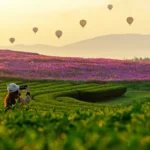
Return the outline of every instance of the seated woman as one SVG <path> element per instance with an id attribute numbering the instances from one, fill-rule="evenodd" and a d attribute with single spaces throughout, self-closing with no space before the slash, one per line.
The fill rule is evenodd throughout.
<path id="1" fill-rule="evenodd" d="M 12 84 L 7 85 L 7 88 L 8 92 L 4 100 L 4 106 L 5 110 L 10 109 L 13 104 L 16 104 L 16 99 L 18 99 L 18 102 L 22 105 L 29 103 L 30 101 L 31 100 L 29 87 L 26 87 L 26 92 L 27 90 L 26 94 L 26 98 L 25 99 L 20 97 L 21 95 L 21 93 L 20 86 L 14 83 L 10 83 Z"/>

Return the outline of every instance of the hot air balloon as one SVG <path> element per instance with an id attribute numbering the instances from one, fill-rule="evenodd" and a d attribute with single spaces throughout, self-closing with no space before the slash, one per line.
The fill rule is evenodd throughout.
<path id="1" fill-rule="evenodd" d="M 87 23 L 87 21 L 83 19 L 84 20 L 80 20 L 80 24 L 82 27 L 86 27 L 85 26 Z"/>
<path id="2" fill-rule="evenodd" d="M 132 17 L 128 17 L 126 20 L 129 25 L 131 25 L 133 23 L 134 19 Z"/>
<path id="3" fill-rule="evenodd" d="M 38 30 L 37 26 L 36 28 L 35 26 L 33 29 L 33 33 L 34 31 L 36 33 Z"/>
<path id="4" fill-rule="evenodd" d="M 62 31 L 61 30 L 57 30 L 55 33 L 55 34 L 59 39 L 62 35 Z"/>
<path id="5" fill-rule="evenodd" d="M 14 39 L 13 37 L 8 40 L 13 44 L 15 41 L 15 37 Z"/>
<path id="6" fill-rule="evenodd" d="M 111 4 L 110 5 L 109 3 L 108 8 L 110 11 L 113 7 L 113 5 Z"/>

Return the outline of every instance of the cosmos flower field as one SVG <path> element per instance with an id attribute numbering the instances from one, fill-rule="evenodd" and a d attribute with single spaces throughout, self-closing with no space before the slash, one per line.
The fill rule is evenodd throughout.
<path id="1" fill-rule="evenodd" d="M 91 80 L 102 81 L 100 80 L 107 81 L 111 81 L 116 80 L 114 81 L 127 80 L 150 80 L 150 62 L 140 62 L 128 60 L 117 60 L 113 59 L 95 58 L 87 58 L 63 57 L 47 56 L 41 55 L 34 53 L 21 52 L 6 50 L 0 50 L 0 76 L 7 76 L 20 77 L 32 79 L 32 78 L 37 79 L 49 79 L 72 80 Z"/>

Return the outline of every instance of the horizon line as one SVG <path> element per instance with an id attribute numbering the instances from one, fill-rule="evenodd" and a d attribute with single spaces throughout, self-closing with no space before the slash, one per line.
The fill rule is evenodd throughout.
<path id="1" fill-rule="evenodd" d="M 148 57 L 138 57 L 134 56 L 133 58 L 126 58 L 125 55 L 122 59 L 120 58 L 109 58 L 105 57 L 107 58 L 103 57 L 86 57 L 72 56 L 61 56 L 47 55 L 34 52 L 20 51 L 8 49 L 1 49 L 0 47 L 0 52 L 3 51 L 8 51 L 20 53 L 26 53 L 35 54 L 48 57 L 52 57 L 67 58 L 73 58 L 88 59 L 105 59 L 118 60 L 122 60 L 120 61 L 125 60 L 132 60 L 136 58 L 140 59 L 140 58 L 144 59 L 145 58 L 150 58 Z"/>
<path id="2" fill-rule="evenodd" d="M 9 46 L 8 44 L 8 46 L 4 45 L 2 46 L 1 44 L 0 47 L 7 47 L 22 46 L 31 46 L 40 45 L 51 46 L 57 48 L 59 48 L 74 44 L 78 44 L 77 43 L 86 41 L 98 38 L 99 37 L 103 37 L 115 35 L 133 35 L 146 36 L 150 35 L 150 34 L 146 34 L 134 33 L 126 33 L 122 34 L 106 34 L 98 36 L 92 37 L 93 38 L 89 38 L 82 40 L 78 41 L 67 44 L 61 45 L 63 46 L 58 46 L 46 44 L 15 44 L 17 45 L 13 44 Z"/>

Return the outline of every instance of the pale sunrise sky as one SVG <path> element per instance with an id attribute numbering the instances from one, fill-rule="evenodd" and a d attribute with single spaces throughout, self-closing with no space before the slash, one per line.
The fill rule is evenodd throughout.
<path id="1" fill-rule="evenodd" d="M 14 44 L 45 44 L 55 46 L 60 46 L 95 37 L 103 35 L 112 34 L 136 33 L 141 34 L 150 34 L 150 0 L 0 0 L 0 46 L 8 46 L 12 45 L 9 41 L 9 37 L 14 37 L 16 40 Z M 125 19 L 131 15 L 134 19 L 133 23 L 130 27 L 127 23 Z M 59 41 L 55 35 L 55 30 L 62 30 L 63 34 L 61 38 L 60 37 Z M 81 19 L 87 20 L 87 25 L 83 28 L 78 24 Z M 114 8 L 110 11 L 107 7 L 108 4 L 113 4 Z M 33 27 L 38 27 L 39 31 L 35 34 L 32 30 Z"/>

